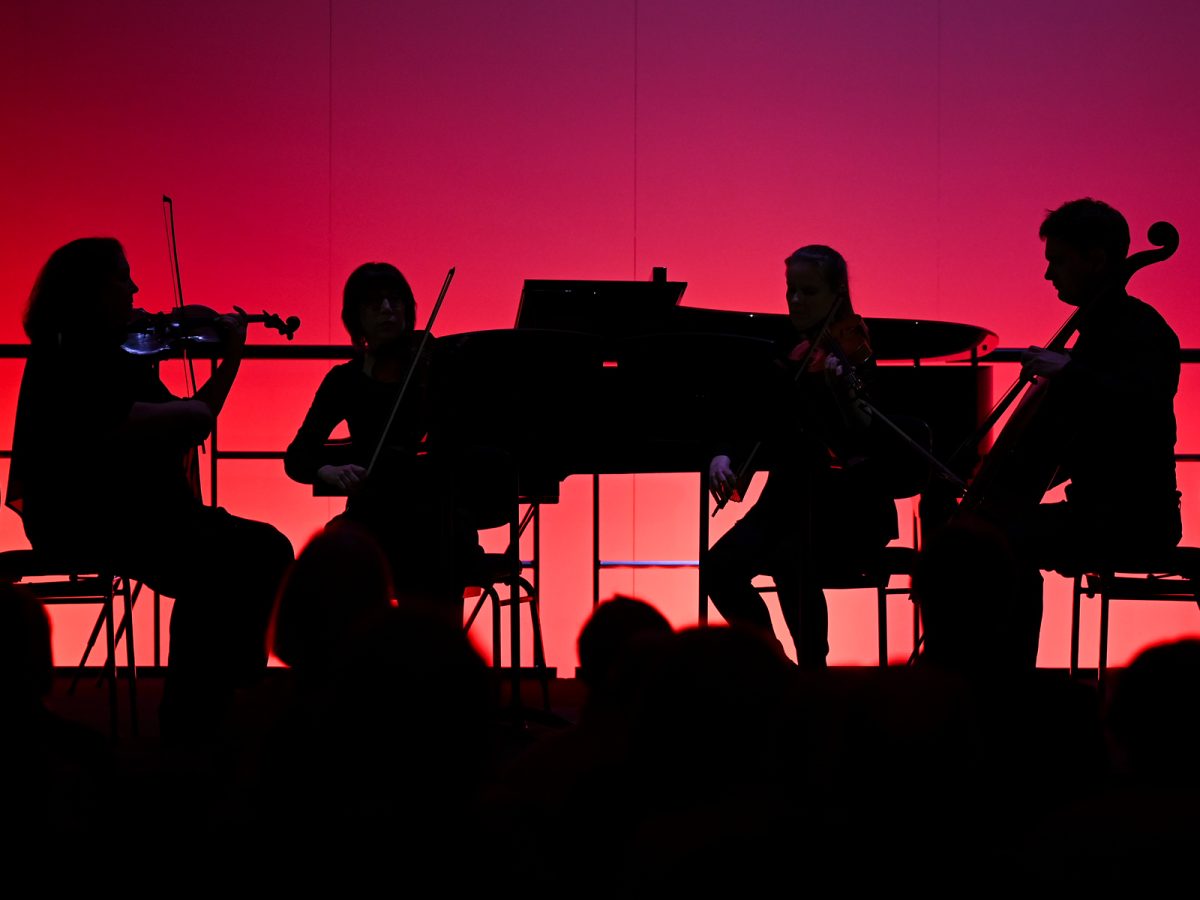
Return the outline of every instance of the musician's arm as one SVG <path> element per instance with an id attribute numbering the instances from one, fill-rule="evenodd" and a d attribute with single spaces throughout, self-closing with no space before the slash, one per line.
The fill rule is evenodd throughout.
<path id="1" fill-rule="evenodd" d="M 120 431 L 120 435 L 135 440 L 154 440 L 184 448 L 196 446 L 207 438 L 211 432 L 215 418 L 209 406 L 199 399 L 172 399 L 159 402 L 147 402 L 141 401 L 133 403 Z"/>
<path id="2" fill-rule="evenodd" d="M 1173 333 L 1166 335 L 1138 335 L 1134 333 L 1126 346 L 1097 358 L 1082 358 L 1073 354 L 1056 379 L 1069 396 L 1089 397 L 1121 405 L 1145 403 L 1148 398 L 1173 396 L 1179 378 L 1179 344 Z"/>
<path id="3" fill-rule="evenodd" d="M 211 432 L 215 421 L 215 416 L 208 404 L 197 398 L 178 398 L 171 393 L 158 377 L 156 369 L 147 368 L 135 376 L 131 392 L 125 395 L 126 410 L 116 429 L 114 438 L 141 443 L 151 443 L 184 449 L 196 446 L 207 438 Z"/>
<path id="4" fill-rule="evenodd" d="M 244 315 L 240 314 L 221 316 L 214 321 L 221 331 L 223 351 L 221 361 L 207 382 L 196 391 L 194 399 L 203 402 L 209 409 L 214 418 L 219 415 L 240 369 L 246 338 L 246 324 Z"/>
<path id="5" fill-rule="evenodd" d="M 285 452 L 285 471 L 289 478 L 302 484 L 314 484 L 322 480 L 321 469 L 341 467 L 327 467 L 324 462 L 324 448 L 326 442 L 338 424 L 345 420 L 346 402 L 345 394 L 346 388 L 342 367 L 332 370 L 325 376 L 297 433 Z"/>

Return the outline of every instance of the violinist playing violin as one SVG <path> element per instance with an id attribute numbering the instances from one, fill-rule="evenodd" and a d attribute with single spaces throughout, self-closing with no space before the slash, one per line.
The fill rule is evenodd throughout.
<path id="1" fill-rule="evenodd" d="M 896 448 L 856 400 L 874 367 L 866 326 L 851 306 L 846 262 L 838 252 L 821 244 L 802 247 L 786 259 L 786 298 L 795 336 L 779 349 L 777 412 L 779 437 L 772 442 L 769 477 L 756 504 L 710 549 L 701 565 L 701 580 L 718 611 L 730 623 L 749 624 L 771 632 L 770 612 L 750 580 L 765 573 L 774 579 L 781 609 L 802 668 L 824 668 L 827 652 L 828 613 L 821 584 L 843 572 L 858 571 L 897 535 L 896 513 L 881 458 Z M 739 498 L 746 485 L 739 484 L 733 453 L 720 453 L 710 461 L 709 486 L 716 499 Z"/>
<path id="2" fill-rule="evenodd" d="M 432 355 L 423 353 L 387 436 L 383 434 L 418 348 L 415 327 L 416 301 L 405 276 L 391 263 L 371 262 L 357 267 L 344 286 L 341 319 L 357 352 L 353 359 L 328 371 L 284 459 L 287 476 L 300 483 L 325 485 L 334 492 L 349 495 L 343 518 L 365 527 L 376 538 L 391 563 L 394 586 L 400 595 L 431 602 L 460 618 L 465 573 L 484 555 L 475 530 L 466 525 L 449 498 L 451 475 L 444 460 L 429 452 L 428 438 L 435 412 L 431 397 Z M 350 435 L 349 459 L 331 460 L 325 445 L 336 427 L 345 421 Z M 368 481 L 368 466 L 377 447 L 382 451 Z"/>
<path id="3" fill-rule="evenodd" d="M 1031 669 L 1036 663 L 1042 608 L 1040 569 L 1069 570 L 1088 561 L 1159 558 L 1177 545 L 1182 532 L 1175 466 L 1176 423 L 1173 404 L 1180 377 L 1180 343 L 1175 333 L 1155 309 L 1126 293 L 1129 228 L 1123 215 L 1108 204 L 1089 198 L 1068 202 L 1046 215 L 1038 233 L 1045 243 L 1046 277 L 1063 303 L 1080 308 L 1078 335 L 1070 351 L 1059 352 L 1033 347 L 1022 356 L 1025 373 L 1049 380 L 1044 403 L 1026 440 L 1037 441 L 1036 453 L 1049 454 L 1056 485 L 1069 480 L 1065 502 L 1041 504 L 998 517 L 997 523 L 1008 532 L 1024 571 L 1017 609 L 1017 664 Z"/>
<path id="4" fill-rule="evenodd" d="M 32 345 L 20 388 L 6 504 L 22 515 L 24 530 L 34 550 L 69 560 L 96 560 L 175 599 L 170 626 L 169 665 L 159 717 L 165 738 L 201 737 L 221 723 L 237 687 L 252 683 L 266 670 L 265 634 L 275 591 L 294 555 L 289 540 L 270 525 L 235 517 L 222 509 L 203 505 L 190 482 L 182 459 L 209 435 L 237 375 L 245 339 L 245 324 L 240 315 L 222 316 L 216 323 L 224 335 L 224 357 L 213 376 L 189 400 L 174 397 L 158 377 L 155 361 L 123 352 L 137 290 L 121 244 L 112 238 L 82 238 L 54 251 L 33 286 L 23 324 Z"/>

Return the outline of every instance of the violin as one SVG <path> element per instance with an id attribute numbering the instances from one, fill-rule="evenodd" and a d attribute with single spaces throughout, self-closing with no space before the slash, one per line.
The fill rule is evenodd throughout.
<path id="1" fill-rule="evenodd" d="M 121 345 L 123 350 L 136 356 L 158 356 L 178 350 L 222 343 L 222 333 L 217 321 L 225 314 L 201 305 L 183 305 L 164 313 L 151 313 L 135 308 L 130 321 L 126 338 Z M 247 314 L 237 306 L 233 308 L 244 316 L 247 323 L 260 323 L 291 340 L 300 324 L 299 318 L 293 315 L 284 319 L 277 314 L 264 312 L 254 315 Z"/>
<path id="2" fill-rule="evenodd" d="M 832 323 L 818 335 L 816 348 L 806 337 L 789 354 L 790 361 L 803 363 L 805 371 L 810 373 L 823 372 L 830 356 L 836 357 L 847 370 L 867 362 L 873 354 L 865 321 L 861 316 L 854 314 Z"/>
<path id="3" fill-rule="evenodd" d="M 841 304 L 840 298 L 831 308 L 814 341 L 802 339 L 789 354 L 789 359 L 796 364 L 795 381 L 799 382 L 802 376 L 816 374 L 826 375 L 829 357 L 837 359 L 840 365 L 839 377 L 844 379 L 854 406 L 861 413 L 892 431 L 901 442 L 930 465 L 940 471 L 949 482 L 965 487 L 961 479 L 900 425 L 885 415 L 864 397 L 864 386 L 855 369 L 873 357 L 867 326 L 863 317 L 853 314 L 834 320 Z M 711 515 L 716 516 L 730 500 L 742 501 L 755 458 L 761 450 L 763 442 L 759 440 L 736 474 L 734 489 L 719 497 Z"/>

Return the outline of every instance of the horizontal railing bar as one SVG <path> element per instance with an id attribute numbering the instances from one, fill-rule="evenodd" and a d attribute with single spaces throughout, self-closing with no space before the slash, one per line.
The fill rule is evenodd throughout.
<path id="1" fill-rule="evenodd" d="M 280 360 L 342 360 L 351 358 L 354 354 L 353 348 L 344 344 L 249 344 L 244 347 L 243 359 Z M 965 359 L 943 362 L 932 360 L 921 364 L 961 366 L 974 364 L 1017 363 L 1027 348 L 1005 348 L 1001 347 L 973 360 Z M 23 359 L 29 355 L 30 344 L 0 344 L 0 359 Z M 1180 354 L 1181 362 L 1185 364 L 1200 363 L 1200 348 L 1182 348 Z M 219 354 L 202 349 L 190 351 L 190 355 L 196 358 L 209 358 Z M 888 365 L 913 365 L 913 360 L 889 360 L 882 363 Z M 161 356 L 167 359 L 180 358 L 182 353 L 174 351 Z"/>

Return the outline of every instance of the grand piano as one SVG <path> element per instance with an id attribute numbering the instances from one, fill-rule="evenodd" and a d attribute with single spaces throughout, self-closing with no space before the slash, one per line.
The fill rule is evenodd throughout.
<path id="1" fill-rule="evenodd" d="M 559 483 L 571 473 L 704 472 L 714 451 L 770 438 L 778 412 L 767 406 L 776 343 L 795 335 L 787 315 L 704 309 L 680 305 L 687 283 L 668 281 L 660 268 L 652 281 L 525 281 L 514 329 L 451 334 L 437 341 L 446 364 L 441 399 L 456 426 L 511 450 L 519 463 L 521 496 L 536 503 L 557 501 Z M 867 318 L 879 368 L 872 386 L 872 401 L 886 414 L 920 419 L 930 427 L 934 453 L 944 460 L 975 429 L 991 404 L 991 367 L 972 364 L 996 347 L 996 335 L 979 326 L 911 319 Z"/>
<path id="2" fill-rule="evenodd" d="M 665 270 L 657 269 L 652 281 L 525 281 L 514 329 L 462 333 L 438 338 L 438 400 L 449 443 L 505 448 L 516 462 L 518 490 L 534 521 L 534 583 L 539 582 L 537 507 L 558 500 L 560 482 L 573 473 L 696 472 L 699 498 L 699 547 L 709 546 L 705 473 L 714 451 L 768 441 L 779 415 L 768 386 L 778 384 L 776 343 L 796 334 L 786 315 L 691 308 L 680 305 L 687 283 L 667 281 Z M 985 417 L 991 401 L 991 368 L 973 363 L 996 347 L 996 335 L 981 327 L 942 322 L 874 318 L 867 321 L 879 367 L 872 385 L 872 401 L 886 414 L 919 419 L 929 426 L 934 454 L 946 459 Z M 599 601 L 601 568 L 654 565 L 695 566 L 697 561 L 604 561 L 599 556 L 599 482 L 593 477 L 593 599 Z M 511 602 L 510 652 L 515 697 L 519 697 L 520 635 L 515 587 Z M 701 622 L 706 620 L 706 597 L 699 596 Z M 512 535 L 515 541 L 522 529 L 513 518 Z M 769 469 L 771 460 L 765 454 L 760 467 Z M 956 365 L 927 365 L 932 361 L 961 363 Z"/>

